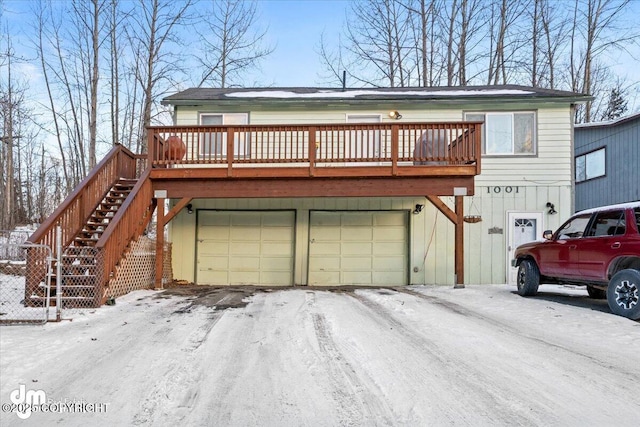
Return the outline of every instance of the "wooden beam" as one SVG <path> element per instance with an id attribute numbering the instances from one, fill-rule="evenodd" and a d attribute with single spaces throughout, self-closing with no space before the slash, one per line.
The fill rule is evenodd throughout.
<path id="1" fill-rule="evenodd" d="M 458 220 L 456 213 L 449 208 L 438 196 L 427 195 L 426 198 L 439 210 L 455 225 L 457 224 Z"/>
<path id="2" fill-rule="evenodd" d="M 163 289 L 162 279 L 163 279 L 164 246 L 164 236 L 165 214 L 165 198 L 157 198 L 157 220 L 156 243 L 156 252 L 155 275 L 155 289 Z"/>
<path id="3" fill-rule="evenodd" d="M 192 198 L 188 197 L 184 197 L 186 198 L 183 198 L 167 213 L 165 217 L 165 224 L 169 223 L 184 207 L 188 205 Z"/>
<path id="4" fill-rule="evenodd" d="M 422 197 L 426 194 L 453 196 L 454 187 L 462 187 L 467 189 L 467 194 L 473 194 L 474 184 L 473 177 L 391 178 L 364 178 L 342 179 L 316 177 L 308 179 L 294 179 L 290 178 L 270 179 L 222 179 L 218 180 L 206 179 L 153 179 L 153 190 L 166 190 L 169 198 L 272 198 L 303 197 Z"/>

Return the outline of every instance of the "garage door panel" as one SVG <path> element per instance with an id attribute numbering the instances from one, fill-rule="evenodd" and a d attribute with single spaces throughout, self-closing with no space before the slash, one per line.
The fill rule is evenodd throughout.
<path id="1" fill-rule="evenodd" d="M 295 216 L 293 211 L 238 212 L 200 211 L 198 217 L 198 264 L 197 283 L 220 284 L 258 284 L 291 285 L 293 281 L 294 231 Z M 200 227 L 200 223 L 209 225 Z"/>
<path id="2" fill-rule="evenodd" d="M 246 256 L 252 254 L 260 254 L 260 246 L 261 246 L 260 242 L 250 241 L 242 242 L 234 241 L 229 246 L 229 253 L 233 256 Z"/>
<path id="3" fill-rule="evenodd" d="M 371 271 L 373 266 L 372 265 L 372 259 L 369 257 L 350 257 L 346 258 L 343 258 L 344 262 L 343 271 Z"/>
<path id="4" fill-rule="evenodd" d="M 377 213 L 373 215 L 373 222 L 376 227 L 387 226 L 396 226 L 404 230 L 406 226 L 406 218 L 404 214 L 394 215 L 389 215 L 385 213 Z"/>
<path id="5" fill-rule="evenodd" d="M 310 233 L 310 237 L 312 241 L 339 241 L 341 233 L 340 228 L 338 228 L 327 226 L 318 226 L 315 228 L 311 229 Z"/>
<path id="6" fill-rule="evenodd" d="M 342 217 L 341 225 L 344 227 L 357 226 L 366 226 L 371 227 L 373 224 L 373 215 L 369 212 L 353 212 Z"/>
<path id="7" fill-rule="evenodd" d="M 349 227 L 342 230 L 342 241 L 371 241 L 373 236 L 373 230 L 369 227 Z"/>
<path id="8" fill-rule="evenodd" d="M 371 242 L 343 242 L 341 246 L 341 253 L 346 256 L 360 254 L 371 254 L 373 246 Z"/>
<path id="9" fill-rule="evenodd" d="M 313 252 L 317 255 L 331 255 L 340 253 L 340 243 L 338 242 L 325 243 L 316 241 L 311 244 Z"/>
<path id="10" fill-rule="evenodd" d="M 406 285 L 408 278 L 408 212 L 393 211 L 375 212 L 319 212 L 311 211 L 310 216 L 310 224 L 309 283 L 313 285 Z"/>
<path id="11" fill-rule="evenodd" d="M 245 256 L 243 257 L 233 257 L 229 258 L 229 267 L 233 272 L 233 270 L 248 271 L 259 271 L 260 265 L 260 257 L 253 257 Z"/>
<path id="12" fill-rule="evenodd" d="M 381 227 L 373 229 L 373 239 L 376 241 L 403 241 L 406 231 L 406 227 Z"/>
<path id="13" fill-rule="evenodd" d="M 378 242 L 374 245 L 373 252 L 374 255 L 382 255 L 399 254 L 403 256 L 406 252 L 406 242 Z"/>
<path id="14" fill-rule="evenodd" d="M 290 258 L 293 254 L 293 248 L 290 243 L 284 242 L 263 242 L 261 252 L 268 254 L 277 254 L 282 257 L 288 257 Z"/>
<path id="15" fill-rule="evenodd" d="M 342 273 L 341 282 L 347 285 L 368 285 L 372 284 L 372 276 L 371 272 L 351 272 L 347 271 Z"/>
<path id="16" fill-rule="evenodd" d="M 199 267 L 204 270 L 219 269 L 227 269 L 229 265 L 229 257 L 227 256 L 219 257 L 221 256 L 202 256 L 199 261 Z"/>
<path id="17" fill-rule="evenodd" d="M 406 274 L 398 272 L 376 272 L 373 276 L 373 280 L 372 284 L 380 286 L 401 286 L 406 284 Z"/>

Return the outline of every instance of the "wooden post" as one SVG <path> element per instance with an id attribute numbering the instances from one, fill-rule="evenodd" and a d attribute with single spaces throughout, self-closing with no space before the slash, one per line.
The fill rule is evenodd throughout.
<path id="1" fill-rule="evenodd" d="M 157 198 L 157 220 L 156 243 L 155 289 L 163 289 L 162 278 L 163 280 L 164 245 L 164 236 L 165 214 L 165 198 Z"/>
<path id="2" fill-rule="evenodd" d="M 463 196 L 455 196 L 455 212 L 450 209 L 438 196 L 427 195 L 426 198 L 450 220 L 454 225 L 455 232 L 454 235 L 455 239 L 454 258 L 455 281 L 454 288 L 464 288 L 464 230 Z"/>
<path id="3" fill-rule="evenodd" d="M 455 225 L 455 255 L 454 259 L 456 279 L 456 283 L 454 284 L 454 288 L 464 288 L 464 231 L 463 196 L 455 196 L 455 211 L 457 218 Z"/>

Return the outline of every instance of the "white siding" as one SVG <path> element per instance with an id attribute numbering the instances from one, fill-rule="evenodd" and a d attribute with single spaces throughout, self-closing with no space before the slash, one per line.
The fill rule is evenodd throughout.
<path id="1" fill-rule="evenodd" d="M 506 211 L 543 212 L 543 228 L 556 229 L 573 211 L 572 168 L 573 161 L 571 110 L 568 104 L 556 105 L 548 103 L 535 108 L 531 105 L 503 105 L 497 102 L 471 108 L 432 108 L 428 105 L 401 108 L 395 105 L 364 109 L 353 108 L 331 111 L 248 111 L 240 109 L 225 112 L 248 112 L 250 124 L 276 124 L 345 123 L 347 114 L 381 114 L 384 122 L 388 122 L 386 114 L 389 110 L 400 110 L 405 122 L 438 122 L 461 121 L 465 111 L 497 111 L 496 104 L 504 111 L 536 110 L 537 130 L 537 150 L 535 156 L 482 157 L 482 174 L 476 178 L 475 196 L 465 197 L 465 214 L 482 216 L 480 223 L 465 223 L 465 283 L 506 283 L 506 231 L 507 223 Z M 294 276 L 294 284 L 307 284 L 309 245 L 309 210 L 413 210 L 415 204 L 425 204 L 424 210 L 419 215 L 409 215 L 409 284 L 453 284 L 455 280 L 454 271 L 454 225 L 424 198 L 389 198 L 254 199 L 193 200 L 194 208 L 219 209 L 291 209 L 296 210 Z M 193 280 L 195 259 L 195 216 L 181 213 L 171 224 L 174 247 L 174 274 L 177 279 Z M 200 107 L 180 107 L 176 119 L 178 125 L 197 124 L 197 112 L 213 111 Z M 545 206 L 547 202 L 553 203 L 559 214 L 549 215 Z M 453 197 L 442 197 L 443 201 L 453 209 Z"/>

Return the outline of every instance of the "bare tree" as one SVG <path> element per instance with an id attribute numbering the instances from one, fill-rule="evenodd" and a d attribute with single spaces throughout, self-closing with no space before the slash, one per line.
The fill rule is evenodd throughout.
<path id="1" fill-rule="evenodd" d="M 351 12 L 353 16 L 347 29 L 345 50 L 353 57 L 352 65 L 360 67 L 362 74 L 353 74 L 354 79 L 366 84 L 377 86 L 403 87 L 408 85 L 410 78 L 406 61 L 411 51 L 408 42 L 410 17 L 407 9 L 394 0 L 373 0 L 369 1 L 358 1 L 351 4 Z"/>
<path id="2" fill-rule="evenodd" d="M 640 33 L 637 26 L 629 28 L 620 24 L 630 0 L 611 1 L 607 0 L 575 0 L 574 6 L 572 39 L 570 53 L 570 75 L 572 90 L 595 95 L 600 95 L 597 90 L 607 90 L 602 80 L 608 77 L 604 64 L 597 60 L 611 49 L 625 49 L 628 43 L 637 43 Z M 577 121 L 591 122 L 593 104 L 589 101 L 582 111 L 578 111 Z"/>
<path id="3" fill-rule="evenodd" d="M 258 30 L 259 18 L 255 1 L 225 0 L 212 0 L 210 3 L 212 10 L 204 15 L 205 29 L 199 33 L 202 49 L 197 59 L 202 68 L 202 74 L 198 83 L 199 87 L 206 83 L 224 88 L 234 84 L 235 79 L 240 80 L 241 75 L 258 66 L 260 61 L 273 52 L 274 48 L 261 46 L 267 30 Z"/>
<path id="4" fill-rule="evenodd" d="M 139 124 L 137 135 L 132 135 L 136 140 L 136 152 L 143 153 L 147 151 L 146 140 L 146 127 L 150 125 L 153 118 L 153 110 L 154 98 L 161 83 L 168 82 L 179 72 L 177 64 L 181 62 L 177 59 L 178 53 L 169 49 L 171 43 L 177 43 L 178 29 L 192 18 L 189 14 L 193 1 L 189 0 L 178 2 L 171 0 L 139 0 L 138 7 L 131 16 L 132 24 L 128 28 L 127 38 L 132 48 L 132 55 L 136 60 L 131 68 L 137 83 L 141 91 L 142 103 L 141 110 L 137 112 L 143 116 Z"/>

